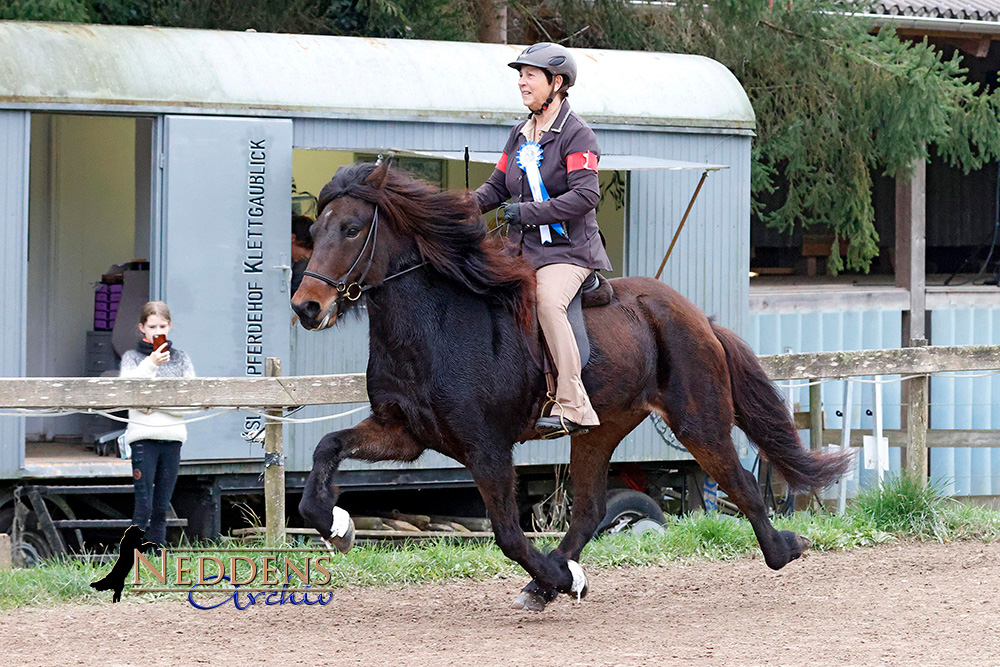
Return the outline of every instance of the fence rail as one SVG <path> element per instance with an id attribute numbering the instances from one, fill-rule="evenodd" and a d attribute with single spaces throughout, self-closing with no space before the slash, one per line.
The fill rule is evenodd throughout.
<path id="1" fill-rule="evenodd" d="M 365 374 L 352 374 L 246 378 L 242 377 L 136 379 L 114 378 L 0 378 L 0 409 L 21 408 L 44 409 L 109 409 L 129 407 L 251 407 L 261 409 L 362 402 L 367 401 Z M 764 355 L 758 358 L 771 380 L 807 380 L 879 375 L 922 375 L 943 372 L 1000 370 L 1000 346 L 928 346 L 892 349 L 799 354 Z"/>

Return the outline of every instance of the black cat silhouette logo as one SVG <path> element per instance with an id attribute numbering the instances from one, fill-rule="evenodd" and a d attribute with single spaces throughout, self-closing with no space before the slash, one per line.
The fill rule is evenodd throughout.
<path id="1" fill-rule="evenodd" d="M 119 554 L 117 560 L 109 573 L 101 579 L 90 584 L 91 587 L 98 591 L 114 590 L 113 603 L 119 602 L 127 579 L 133 567 L 135 559 L 135 550 L 145 551 L 157 548 L 156 544 L 149 542 L 143 543 L 144 531 L 133 525 L 127 528 L 120 542 Z"/>

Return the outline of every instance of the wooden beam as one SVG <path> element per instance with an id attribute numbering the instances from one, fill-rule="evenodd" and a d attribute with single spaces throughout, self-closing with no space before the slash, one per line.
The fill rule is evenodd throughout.
<path id="1" fill-rule="evenodd" d="M 752 286 L 749 294 L 750 312 L 757 313 L 814 312 L 820 308 L 829 311 L 870 310 L 907 310 L 909 306 L 909 291 L 893 287 L 881 287 L 844 289 L 836 286 L 813 287 L 795 286 L 778 288 L 769 286 Z"/>
<path id="2" fill-rule="evenodd" d="M 931 286 L 927 287 L 926 306 L 928 311 L 944 309 L 973 307 L 978 308 L 995 308 L 1000 307 L 1000 291 L 994 286 L 968 286 Z"/>
<path id="3" fill-rule="evenodd" d="M 126 407 L 176 407 L 195 406 L 272 408 L 362 402 L 368 400 L 364 373 L 339 375 L 244 378 L 171 378 L 151 379 L 95 378 L 0 378 L 0 409 L 20 408 L 43 409 L 116 409 Z M 1000 369 L 1000 346 L 927 346 L 929 347 L 800 354 L 769 355 L 757 357 L 771 380 L 817 379 L 872 375 L 900 374 L 905 375 L 957 371 L 976 371 Z"/>
<path id="4" fill-rule="evenodd" d="M 0 533 L 0 572 L 4 571 L 11 570 L 13 566 L 11 540 L 9 535 L 5 533 Z"/>
<path id="5" fill-rule="evenodd" d="M 902 342 L 925 337 L 926 285 L 925 265 L 926 225 L 926 160 L 921 157 L 913 161 L 911 174 L 897 176 L 895 194 L 895 264 L 896 286 L 907 289 L 910 295 L 909 308 L 903 313 L 902 332 Z"/>
<path id="6" fill-rule="evenodd" d="M 809 418 L 810 440 L 810 449 L 814 451 L 821 451 L 823 446 L 822 431 L 824 424 L 824 413 L 822 409 L 822 384 L 814 384 L 809 387 Z"/>
<path id="7" fill-rule="evenodd" d="M 940 372 L 1000 370 L 1000 346 L 929 346 L 925 347 L 819 353 L 770 355 L 757 357 L 771 380 L 819 379 L 897 374 L 904 375 L 918 375 Z"/>
<path id="8" fill-rule="evenodd" d="M 984 58 L 988 55 L 992 41 L 990 37 L 974 37 L 956 40 L 952 43 L 960 50 L 977 58 Z"/>
<path id="9" fill-rule="evenodd" d="M 299 376 L 278 378 L 169 378 L 151 379 L 95 378 L 0 378 L 0 409 L 26 408 L 107 409 L 129 407 L 179 407 L 194 406 L 275 408 L 305 405 L 319 405 L 368 401 L 364 374 Z"/>
<path id="10" fill-rule="evenodd" d="M 901 388 L 902 422 L 907 428 L 907 443 L 902 456 L 902 467 L 916 477 L 926 482 L 929 472 L 928 445 L 927 441 L 929 424 L 929 378 L 927 375 L 904 380 Z M 926 349 L 927 339 L 910 339 L 909 343 L 910 349 Z"/>
<path id="11" fill-rule="evenodd" d="M 280 547 L 286 542 L 285 525 L 285 472 L 283 448 L 283 427 L 281 422 L 267 418 L 265 424 L 265 434 L 264 447 L 265 453 L 264 484 L 266 533 L 265 544 L 269 547 Z M 278 378 L 282 375 L 280 359 L 268 356 L 265 361 L 265 375 L 270 378 Z M 280 417 L 281 410 L 273 408 L 266 411 L 267 417 Z"/>
<path id="12" fill-rule="evenodd" d="M 938 448 L 959 447 L 982 448 L 1000 447 L 1000 430 L 975 430 L 939 429 L 927 431 L 926 444 L 927 448 Z M 882 431 L 884 437 L 888 437 L 890 446 L 906 448 L 908 440 L 908 429 L 886 429 Z M 863 436 L 871 435 L 870 430 L 852 429 L 850 446 L 860 448 L 863 444 Z M 839 444 L 841 431 L 837 429 L 823 429 L 823 442 L 827 444 Z"/>

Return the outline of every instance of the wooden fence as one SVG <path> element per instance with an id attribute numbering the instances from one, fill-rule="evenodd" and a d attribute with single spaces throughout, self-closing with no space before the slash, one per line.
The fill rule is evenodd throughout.
<path id="1" fill-rule="evenodd" d="M 277 416 L 284 407 L 365 402 L 367 397 L 364 374 L 280 377 L 280 363 L 272 359 L 267 365 L 269 377 L 255 378 L 126 379 L 122 378 L 0 378 L 0 409 L 23 409 L 108 410 L 128 407 L 147 408 L 194 406 L 207 408 L 240 407 L 266 410 Z M 894 375 L 917 376 L 904 381 L 904 429 L 886 431 L 891 444 L 903 446 L 905 468 L 927 475 L 927 447 L 946 446 L 977 447 L 1000 446 L 1000 430 L 938 431 L 928 430 L 928 374 L 943 372 L 1000 370 L 1000 346 L 965 346 L 931 347 L 914 340 L 912 347 L 896 349 L 760 356 L 760 363 L 774 381 L 839 379 L 863 376 Z M 268 542 L 277 543 L 284 538 L 284 471 L 281 450 L 281 424 L 271 420 L 265 435 L 267 516 Z M 823 430 L 819 384 L 810 388 L 812 411 L 800 421 L 800 428 L 811 428 L 811 446 L 817 447 L 838 437 L 839 431 Z M 850 445 L 860 444 L 860 433 L 852 438 Z"/>

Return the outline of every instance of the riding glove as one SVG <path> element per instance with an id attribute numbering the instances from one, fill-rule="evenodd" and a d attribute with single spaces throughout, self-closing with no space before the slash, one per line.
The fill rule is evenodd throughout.
<path id="1" fill-rule="evenodd" d="M 506 202 L 500 205 L 504 213 L 505 220 L 508 225 L 514 227 L 522 226 L 520 208 L 520 204 L 516 203 L 506 203 Z"/>

